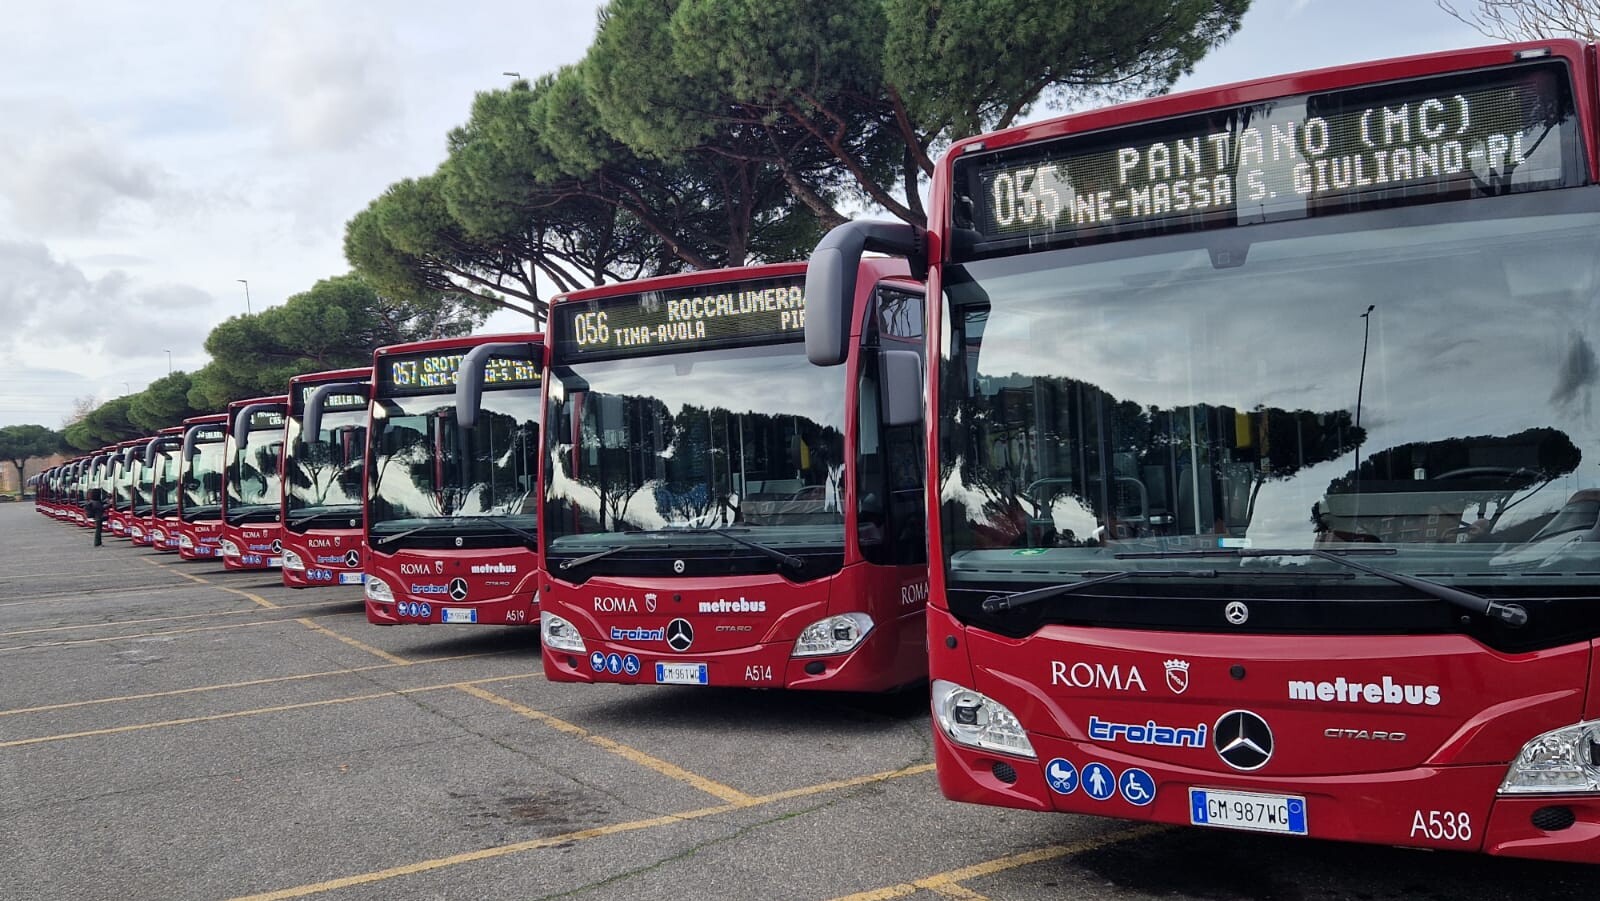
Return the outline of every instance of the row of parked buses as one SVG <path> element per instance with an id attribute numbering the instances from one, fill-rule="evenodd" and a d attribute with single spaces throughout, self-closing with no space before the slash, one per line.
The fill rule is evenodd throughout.
<path id="1" fill-rule="evenodd" d="M 557 298 L 546 334 L 441 341 L 378 351 L 372 371 L 301 378 L 288 392 L 76 460 L 49 475 L 43 510 L 82 522 L 78 501 L 96 487 L 113 495 L 113 534 L 237 566 L 282 566 L 290 586 L 363 581 L 373 623 L 540 623 L 544 669 L 556 681 L 884 690 L 930 678 L 939 785 L 958 801 L 1212 827 L 1589 862 L 1600 862 L 1600 423 L 1593 411 L 1600 323 L 1600 217 L 1595 48 L 1548 41 L 1355 65 L 1130 103 L 957 142 L 935 168 L 928 226 L 854 222 L 831 232 L 809 261 L 613 285 Z"/>

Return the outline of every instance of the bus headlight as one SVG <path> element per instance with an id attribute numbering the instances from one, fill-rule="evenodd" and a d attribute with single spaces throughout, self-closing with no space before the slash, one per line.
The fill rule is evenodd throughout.
<path id="1" fill-rule="evenodd" d="M 364 584 L 364 592 L 367 599 L 379 604 L 392 604 L 396 602 L 391 589 L 383 580 L 369 575 Z"/>
<path id="2" fill-rule="evenodd" d="M 1600 721 L 1589 721 L 1547 732 L 1534 738 L 1523 747 L 1513 762 L 1499 790 L 1503 794 L 1600 792 Z"/>
<path id="3" fill-rule="evenodd" d="M 180 533 L 178 539 L 178 547 L 186 549 L 193 549 L 194 545 L 192 537 L 186 533 Z"/>
<path id="4" fill-rule="evenodd" d="M 296 552 L 289 550 L 284 550 L 282 557 L 282 567 L 287 570 L 298 571 L 304 571 L 306 567 L 302 559 Z"/>
<path id="5" fill-rule="evenodd" d="M 800 657 L 839 654 L 850 652 L 860 644 L 873 628 L 874 624 L 870 617 L 862 613 L 847 613 L 826 618 L 805 627 L 795 644 L 791 656 Z"/>
<path id="6" fill-rule="evenodd" d="M 225 539 L 220 542 L 220 551 L 222 556 L 229 557 L 236 557 L 240 556 L 240 551 L 237 545 L 231 540 Z"/>
<path id="7" fill-rule="evenodd" d="M 575 627 L 567 620 L 551 613 L 542 611 L 540 615 L 541 633 L 541 641 L 545 647 L 554 650 L 583 653 L 587 650 L 585 644 Z"/>
<path id="8" fill-rule="evenodd" d="M 944 680 L 934 680 L 932 684 L 932 709 L 941 729 L 951 740 L 961 745 L 1031 758 L 1037 757 L 1019 721 L 1006 707 L 980 693 Z"/>

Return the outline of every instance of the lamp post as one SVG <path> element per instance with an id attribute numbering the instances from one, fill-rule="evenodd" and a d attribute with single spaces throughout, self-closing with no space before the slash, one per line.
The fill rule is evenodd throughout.
<path id="1" fill-rule="evenodd" d="M 168 368 L 169 377 L 172 373 L 172 353 L 169 348 L 169 350 L 164 350 L 167 356 Z"/>
<path id="2" fill-rule="evenodd" d="M 1356 410 L 1355 423 L 1356 428 L 1360 428 L 1362 401 L 1364 389 L 1364 374 L 1368 352 L 1368 342 L 1370 334 L 1370 315 L 1375 309 L 1375 304 L 1369 306 L 1360 316 L 1364 321 L 1364 329 L 1363 350 L 1361 362 L 1360 373 L 1358 380 L 1358 398 Z"/>
<path id="3" fill-rule="evenodd" d="M 513 71 L 504 71 L 502 74 L 509 77 L 517 78 L 521 78 L 521 73 Z"/>
<path id="4" fill-rule="evenodd" d="M 235 279 L 244 285 L 244 290 L 246 298 L 247 310 L 247 315 L 252 315 L 249 290 L 248 280 L 244 279 Z"/>

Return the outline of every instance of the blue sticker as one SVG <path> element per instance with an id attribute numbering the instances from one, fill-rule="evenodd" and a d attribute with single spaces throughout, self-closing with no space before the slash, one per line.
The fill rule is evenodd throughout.
<path id="1" fill-rule="evenodd" d="M 420 616 L 425 617 L 431 617 L 431 605 L 427 603 L 420 604 Z"/>
<path id="2" fill-rule="evenodd" d="M 1046 778 L 1050 788 L 1055 792 L 1062 795 L 1069 795 L 1077 789 L 1079 781 L 1077 768 L 1070 762 L 1062 758 L 1054 758 L 1047 764 L 1045 772 Z"/>
<path id="3" fill-rule="evenodd" d="M 1150 774 L 1140 768 L 1130 768 L 1125 770 L 1118 782 L 1118 789 L 1124 799 L 1137 806 L 1147 806 L 1154 800 L 1156 790 L 1154 781 Z"/>
<path id="4" fill-rule="evenodd" d="M 597 673 L 603 672 L 606 664 L 606 658 L 604 652 L 598 650 L 591 653 L 589 660 L 592 670 Z"/>
<path id="5" fill-rule="evenodd" d="M 640 662 L 638 656 L 631 654 L 627 654 L 623 659 L 623 669 L 625 673 L 631 676 L 636 676 L 640 671 Z"/>
<path id="6" fill-rule="evenodd" d="M 1082 774 L 1082 783 L 1086 794 L 1096 801 L 1104 801 L 1109 799 L 1117 792 L 1117 782 L 1113 773 L 1109 767 L 1101 763 L 1091 762 L 1084 767 Z"/>
<path id="7" fill-rule="evenodd" d="M 623 663 L 621 656 L 611 652 L 606 658 L 606 668 L 608 672 L 614 675 L 622 673 Z"/>

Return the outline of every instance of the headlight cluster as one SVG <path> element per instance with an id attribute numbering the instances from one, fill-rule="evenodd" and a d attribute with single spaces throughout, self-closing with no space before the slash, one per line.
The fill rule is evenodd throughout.
<path id="1" fill-rule="evenodd" d="M 186 533 L 180 533 L 178 540 L 178 545 L 180 548 L 191 549 L 195 546 L 190 535 Z"/>
<path id="2" fill-rule="evenodd" d="M 231 540 L 224 539 L 220 543 L 220 552 L 222 556 L 229 557 L 236 557 L 241 555 L 238 546 Z"/>
<path id="3" fill-rule="evenodd" d="M 1004 706 L 980 693 L 943 680 L 934 680 L 932 684 L 932 704 L 934 715 L 945 734 L 953 741 L 966 746 L 1032 758 L 1037 756 L 1017 717 Z"/>
<path id="4" fill-rule="evenodd" d="M 392 590 L 384 580 L 369 575 L 364 584 L 364 592 L 367 599 L 379 604 L 393 604 L 395 600 Z"/>
<path id="5" fill-rule="evenodd" d="M 545 648 L 582 654 L 586 651 L 586 646 L 574 625 L 563 618 L 548 612 L 540 612 L 541 640 Z"/>
<path id="6" fill-rule="evenodd" d="M 1501 794 L 1516 794 L 1600 792 L 1600 721 L 1589 721 L 1547 732 L 1528 742 L 1514 760 L 1500 788 Z"/>
<path id="7" fill-rule="evenodd" d="M 796 641 L 791 656 L 800 657 L 828 655 L 847 653 L 859 645 L 871 631 L 874 624 L 870 617 L 862 613 L 847 613 L 829 617 L 807 626 Z"/>
<path id="8" fill-rule="evenodd" d="M 306 568 L 302 559 L 296 552 L 289 550 L 284 550 L 282 557 L 282 568 L 295 571 L 304 571 Z"/>

